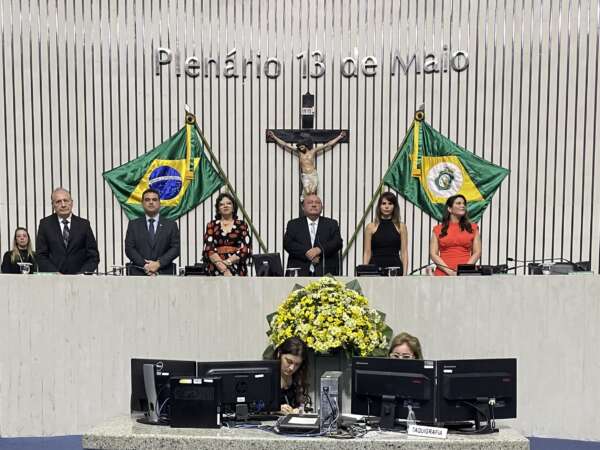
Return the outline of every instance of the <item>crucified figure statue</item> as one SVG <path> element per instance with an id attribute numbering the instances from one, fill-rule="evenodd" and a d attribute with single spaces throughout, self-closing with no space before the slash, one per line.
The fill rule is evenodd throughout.
<path id="1" fill-rule="evenodd" d="M 313 141 L 310 137 L 302 139 L 295 143 L 290 143 L 280 139 L 272 130 L 267 130 L 267 137 L 271 138 L 274 142 L 289 152 L 298 156 L 301 173 L 301 180 L 303 188 L 302 194 L 302 198 L 311 194 L 318 194 L 318 173 L 316 167 L 316 157 L 335 146 L 341 140 L 346 136 L 346 132 L 343 130 L 333 139 L 323 144 L 315 146 Z"/>

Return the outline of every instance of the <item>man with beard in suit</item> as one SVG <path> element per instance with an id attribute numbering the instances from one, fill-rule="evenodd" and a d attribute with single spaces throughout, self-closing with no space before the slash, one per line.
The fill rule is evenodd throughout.
<path id="1" fill-rule="evenodd" d="M 129 275 L 142 275 L 155 276 L 159 274 L 175 275 L 175 268 L 173 261 L 180 255 L 180 234 L 177 224 L 173 221 L 160 216 L 160 193 L 156 190 L 151 188 L 144 191 L 142 195 L 142 205 L 145 212 L 144 216 L 129 222 L 125 240 L 125 252 L 131 263 L 128 271 Z"/>
<path id="2" fill-rule="evenodd" d="M 38 268 L 40 272 L 55 272 L 63 274 L 74 274 L 95 272 L 99 262 L 99 254 L 96 240 L 92 231 L 89 221 L 72 214 L 73 202 L 70 192 L 60 186 L 52 192 L 51 199 L 54 213 L 40 220 L 36 243 Z"/>
<path id="3" fill-rule="evenodd" d="M 302 205 L 305 217 L 289 220 L 284 237 L 284 248 L 289 254 L 287 267 L 300 269 L 298 275 L 303 276 L 319 276 L 328 274 L 339 275 L 339 252 L 342 248 L 343 243 L 337 221 L 321 216 L 322 208 L 321 199 L 315 194 L 305 195 Z"/>

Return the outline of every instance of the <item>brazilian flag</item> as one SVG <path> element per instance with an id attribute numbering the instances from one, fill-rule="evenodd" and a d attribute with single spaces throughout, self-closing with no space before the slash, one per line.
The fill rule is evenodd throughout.
<path id="1" fill-rule="evenodd" d="M 225 183 L 204 153 L 204 145 L 195 124 L 195 116 L 187 113 L 185 126 L 163 143 L 141 156 L 125 164 L 103 173 L 104 178 L 111 188 L 128 218 L 131 220 L 142 216 L 144 212 L 141 202 L 143 192 L 150 187 L 160 192 L 161 208 L 161 216 L 174 220 L 189 212 L 220 188 Z"/>
<path id="2" fill-rule="evenodd" d="M 383 179 L 384 183 L 398 192 L 406 199 L 437 220 L 442 221 L 446 199 L 453 195 L 461 194 L 467 199 L 467 209 L 471 220 L 478 222 L 490 202 L 493 195 L 510 171 L 485 160 L 464 149 L 431 127 L 424 119 L 423 113 L 418 111 L 411 127 L 402 145 Z"/>

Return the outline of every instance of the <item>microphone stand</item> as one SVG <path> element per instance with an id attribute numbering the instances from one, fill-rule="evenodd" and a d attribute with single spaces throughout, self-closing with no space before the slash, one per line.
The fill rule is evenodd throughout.
<path id="1" fill-rule="evenodd" d="M 432 265 L 432 264 L 438 267 L 444 268 L 455 271 L 455 270 L 450 268 L 450 267 L 430 262 L 426 264 L 417 268 L 417 269 L 412 270 L 408 275 L 412 275 L 419 271 Z"/>
<path id="2" fill-rule="evenodd" d="M 575 271 L 586 271 L 586 268 L 581 266 L 581 262 L 576 263 L 568 259 L 561 257 L 548 258 L 528 260 L 520 260 L 512 257 L 508 257 L 507 260 L 512 262 L 523 263 L 523 265 L 508 269 L 510 270 L 525 267 L 529 268 L 529 264 L 536 264 L 546 262 L 563 262 L 572 265 Z"/>
<path id="3" fill-rule="evenodd" d="M 408 274 L 409 276 L 421 271 L 421 270 L 426 268 L 432 265 L 432 263 L 430 262 L 417 268 L 413 270 L 409 273 Z"/>

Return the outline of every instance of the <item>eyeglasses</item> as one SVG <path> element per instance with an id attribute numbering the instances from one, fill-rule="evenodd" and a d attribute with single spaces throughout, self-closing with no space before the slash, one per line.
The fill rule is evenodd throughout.
<path id="1" fill-rule="evenodd" d="M 414 355 L 410 353 L 398 353 L 394 352 L 389 354 L 390 358 L 401 359 L 415 359 Z"/>

